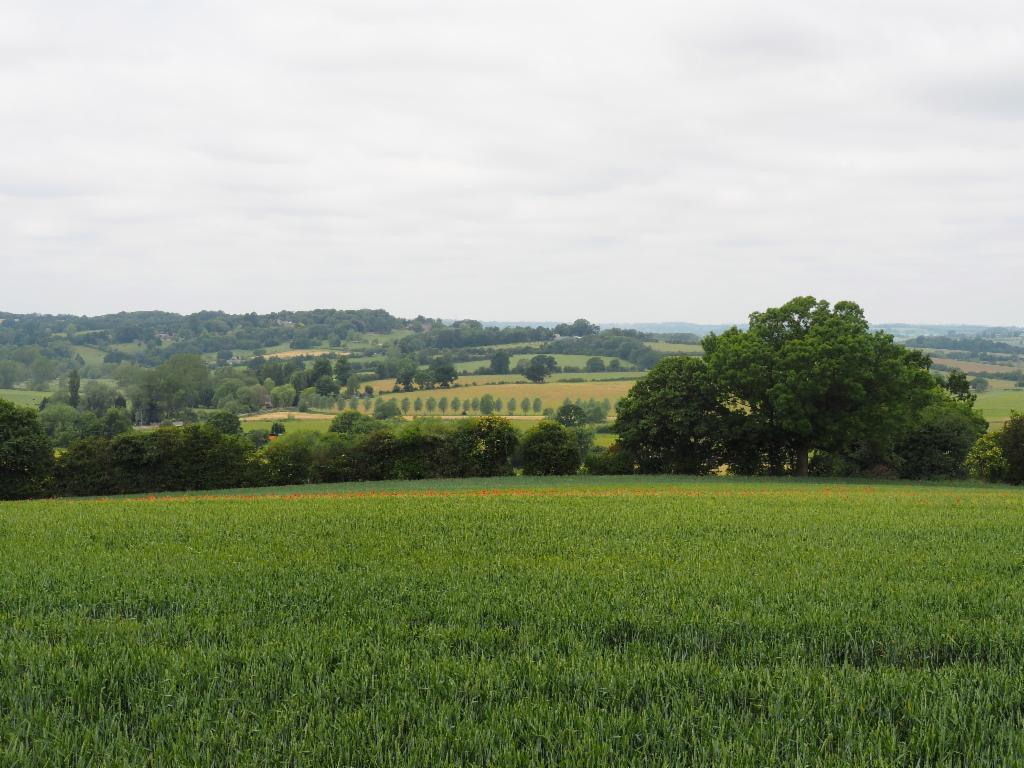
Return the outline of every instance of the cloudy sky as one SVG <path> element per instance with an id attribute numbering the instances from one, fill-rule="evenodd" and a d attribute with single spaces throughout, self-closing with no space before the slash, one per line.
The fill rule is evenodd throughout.
<path id="1" fill-rule="evenodd" d="M 654 1 L 482 0 L 173 0 L 0 0 L 0 310 L 90 313 L 137 309 L 260 311 L 322 307 L 382 307 L 404 316 L 723 322 L 801 294 L 860 301 L 873 321 L 1024 323 L 1024 5 L 1017 0 L 777 0 Z"/>

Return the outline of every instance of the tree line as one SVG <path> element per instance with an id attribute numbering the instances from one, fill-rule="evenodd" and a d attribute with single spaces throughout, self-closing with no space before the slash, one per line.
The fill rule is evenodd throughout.
<path id="1" fill-rule="evenodd" d="M 242 433 L 237 416 L 221 411 L 205 423 L 82 438 L 56 454 L 34 411 L 0 399 L 0 498 L 15 499 L 55 496 L 87 496 L 286 485 L 306 483 L 497 476 L 513 474 L 517 468 L 527 474 L 566 474 L 577 470 L 589 445 L 580 432 L 551 419 L 521 435 L 507 418 L 489 416 L 446 422 L 438 420 L 382 421 L 351 410 L 336 417 L 327 433 L 303 432 L 282 435 L 260 447 Z"/>

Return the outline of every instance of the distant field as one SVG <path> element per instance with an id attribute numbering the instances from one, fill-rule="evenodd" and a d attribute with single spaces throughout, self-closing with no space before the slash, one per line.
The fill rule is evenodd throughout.
<path id="1" fill-rule="evenodd" d="M 934 363 L 952 368 L 958 368 L 966 373 L 978 374 L 991 373 L 1005 373 L 1020 370 L 1019 367 L 1008 365 L 1001 365 L 978 362 L 957 360 L 950 358 L 935 357 L 937 358 L 932 358 Z"/>
<path id="2" fill-rule="evenodd" d="M 563 354 L 559 355 L 551 355 L 560 367 L 574 367 L 583 370 L 590 359 L 597 356 L 607 365 L 617 358 L 623 371 L 629 371 L 635 368 L 632 364 L 618 358 L 608 356 L 580 355 Z M 474 361 L 455 361 L 454 364 L 460 373 L 470 373 L 489 366 L 489 360 L 476 360 Z M 521 361 L 529 361 L 534 355 L 527 354 L 511 355 L 510 366 L 514 368 Z M 564 375 L 580 375 L 570 373 Z"/>
<path id="3" fill-rule="evenodd" d="M 990 391 L 983 393 L 978 396 L 976 407 L 981 410 L 988 421 L 995 426 L 999 426 L 1009 418 L 1011 410 L 1024 413 L 1024 389 L 1017 388 L 1009 390 L 1003 389 Z"/>
<path id="4" fill-rule="evenodd" d="M 240 419 L 244 422 L 258 420 L 281 421 L 285 420 L 300 421 L 311 421 L 330 420 L 334 416 L 326 414 L 310 412 L 286 411 L 280 411 L 272 412 L 250 416 L 245 416 Z"/>
<path id="5" fill-rule="evenodd" d="M 484 766 L 1015 766 L 1024 764 L 1024 591 L 1020 590 L 1023 543 L 1021 489 L 935 485 L 584 477 L 307 486 L 154 498 L 0 503 L 0 639 L 0 764 L 30 768 L 54 765 L 137 766 Z"/>
<path id="6" fill-rule="evenodd" d="M 104 361 L 105 353 L 101 350 L 91 347 L 79 345 L 74 345 L 72 348 L 75 354 L 80 355 L 88 366 L 97 366 L 102 365 Z"/>
<path id="7" fill-rule="evenodd" d="M 45 398 L 53 394 L 53 392 L 47 391 L 38 391 L 18 389 L 0 389 L 0 399 L 4 399 L 19 405 L 36 407 Z"/>
<path id="8" fill-rule="evenodd" d="M 262 419 L 247 419 L 242 422 L 242 426 L 245 431 L 265 430 L 269 432 L 274 422 L 279 422 L 284 426 L 286 433 L 301 432 L 326 432 L 330 426 L 333 416 L 322 419 L 312 420 Z"/>
<path id="9" fill-rule="evenodd" d="M 507 401 L 512 396 L 519 402 L 524 397 L 528 397 L 531 401 L 536 397 L 540 397 L 544 408 L 557 408 L 567 398 L 573 401 L 577 399 L 588 400 L 592 398 L 598 401 L 609 399 L 614 408 L 615 402 L 629 391 L 636 381 L 606 381 L 596 380 L 580 382 L 547 382 L 542 384 L 524 383 L 498 384 L 482 384 L 475 386 L 462 386 L 446 390 L 441 389 L 403 393 L 386 393 L 381 396 L 385 399 L 421 398 L 446 396 L 450 399 L 457 396 L 461 399 L 479 397 L 488 394 Z M 383 380 L 375 383 L 376 392 L 393 388 L 393 381 Z"/>
<path id="10" fill-rule="evenodd" d="M 685 355 L 696 355 L 698 356 L 703 354 L 703 347 L 699 344 L 679 344 L 668 342 L 653 341 L 643 342 L 654 351 Z"/>
<path id="11" fill-rule="evenodd" d="M 316 356 L 325 355 L 333 353 L 343 357 L 349 354 L 340 348 L 319 347 L 310 349 L 291 349 L 273 352 L 269 352 L 264 356 L 268 359 L 285 359 L 306 356 Z"/>
<path id="12" fill-rule="evenodd" d="M 572 383 L 623 380 L 630 386 L 646 373 L 641 371 L 620 371 L 622 372 L 574 373 L 559 373 L 551 375 L 546 383 L 561 382 L 567 382 Z M 448 390 L 435 389 L 426 391 L 431 393 L 446 392 L 474 386 L 501 384 L 520 384 L 536 386 L 519 374 L 468 374 L 459 376 L 456 382 L 458 386 Z M 377 379 L 366 383 L 374 387 L 375 391 L 389 392 L 395 385 L 395 379 Z"/>

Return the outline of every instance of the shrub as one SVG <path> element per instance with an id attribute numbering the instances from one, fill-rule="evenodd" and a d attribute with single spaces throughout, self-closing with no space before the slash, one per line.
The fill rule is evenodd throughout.
<path id="1" fill-rule="evenodd" d="M 544 421 L 526 432 L 523 438 L 521 448 L 524 473 L 528 475 L 563 475 L 576 473 L 580 466 L 579 450 L 577 438 L 574 432 L 553 421 Z"/>
<path id="2" fill-rule="evenodd" d="M 584 464 L 584 469 L 588 474 L 599 475 L 617 475 L 632 474 L 635 470 L 631 459 L 617 442 L 605 449 L 599 448 L 591 451 L 586 457 Z"/>
<path id="3" fill-rule="evenodd" d="M 1012 411 L 1010 417 L 998 435 L 998 440 L 1007 464 L 1005 479 L 1009 482 L 1015 484 L 1024 484 L 1024 414 Z"/>
<path id="4" fill-rule="evenodd" d="M 519 435 L 508 419 L 494 416 L 486 416 L 481 418 L 461 420 L 455 430 L 457 476 L 467 477 L 474 476 L 499 476 L 513 474 L 511 460 L 519 442 Z"/>
<path id="5" fill-rule="evenodd" d="M 965 468 L 969 476 L 975 479 L 991 482 L 999 482 L 1003 480 L 1009 467 L 1000 445 L 999 434 L 985 434 L 978 439 L 968 453 L 964 463 Z"/>
<path id="6" fill-rule="evenodd" d="M 17 406 L 5 400 L 0 400 L 0 499 L 19 499 L 40 495 L 45 492 L 50 481 L 54 462 L 52 448 L 39 420 L 38 414 L 32 409 Z"/>

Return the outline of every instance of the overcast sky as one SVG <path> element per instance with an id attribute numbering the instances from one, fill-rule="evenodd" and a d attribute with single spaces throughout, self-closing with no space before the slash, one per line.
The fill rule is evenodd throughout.
<path id="1" fill-rule="evenodd" d="M 731 322 L 800 294 L 859 301 L 872 321 L 1024 323 L 1024 4 L 1019 0 L 673 1 L 271 0 L 0 0 L 0 311 L 97 313 L 136 309 L 262 311 L 279 309 L 383 307 L 401 316 Z"/>

